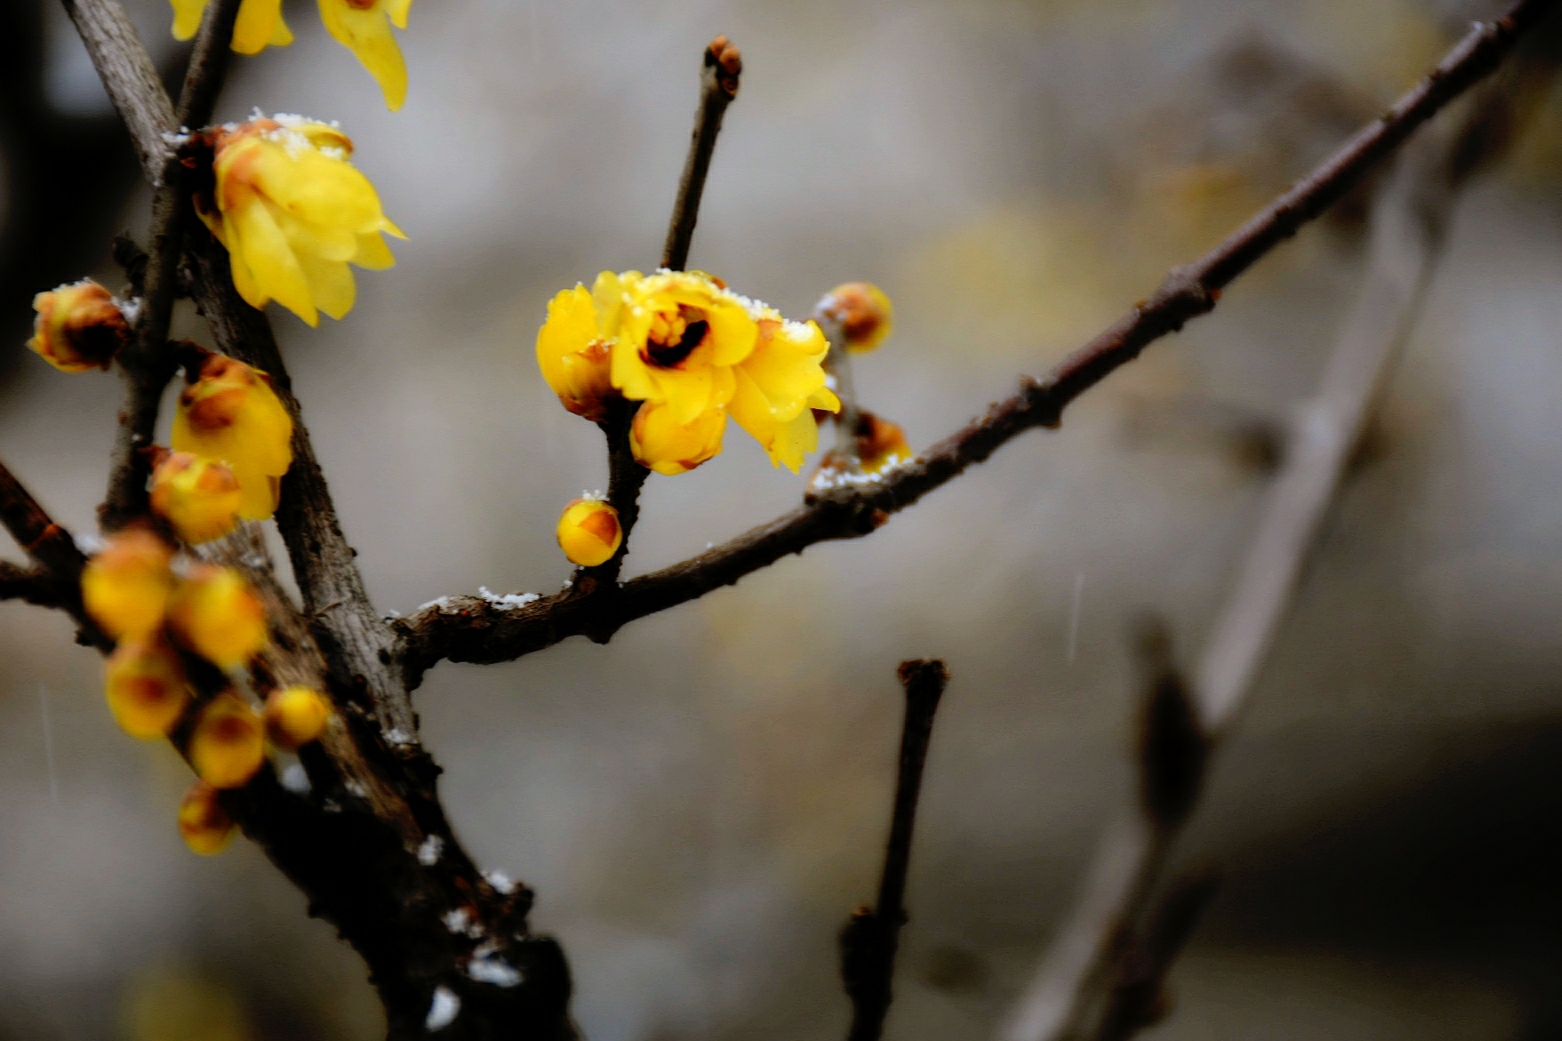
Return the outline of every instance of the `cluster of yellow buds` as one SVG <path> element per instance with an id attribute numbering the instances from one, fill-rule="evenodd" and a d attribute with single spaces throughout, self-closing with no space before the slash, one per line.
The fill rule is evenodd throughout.
<path id="1" fill-rule="evenodd" d="M 203 134 L 213 151 L 213 189 L 195 196 L 196 213 L 228 251 L 236 290 L 249 304 L 260 309 L 274 299 L 314 327 L 320 310 L 339 320 L 355 304 L 356 284 L 349 264 L 372 270 L 388 269 L 396 263 L 382 235 L 406 238 L 384 214 L 377 194 L 369 180 L 349 162 L 353 142 L 337 126 L 283 113 L 269 118 L 256 114 L 252 120 L 215 127 Z"/>
<path id="2" fill-rule="evenodd" d="M 388 108 L 394 111 L 403 105 L 407 88 L 407 74 L 401 51 L 390 26 L 405 30 L 412 0 L 318 0 L 323 25 L 338 42 L 349 48 L 380 85 Z M 282 0 L 242 0 L 231 43 L 233 51 L 254 55 L 267 46 L 288 46 L 295 38 L 282 17 Z M 196 32 L 209 0 L 170 0 L 174 10 L 173 36 L 180 40 L 190 39 Z"/>
<path id="3" fill-rule="evenodd" d="M 837 411 L 840 403 L 827 385 L 822 363 L 829 346 L 816 323 L 787 321 L 773 308 L 733 293 L 722 281 L 702 272 L 659 271 L 650 275 L 602 272 L 590 291 L 581 284 L 554 297 L 536 342 L 541 373 L 569 411 L 600 419 L 608 401 L 616 397 L 641 402 L 632 425 L 631 447 L 640 463 L 662 474 L 683 474 L 719 454 L 728 415 L 764 446 L 773 463 L 796 471 L 818 442 L 813 410 Z"/>
<path id="4" fill-rule="evenodd" d="M 32 302 L 36 313 L 34 334 L 27 345 L 56 368 L 68 374 L 96 369 L 107 370 L 120 350 L 128 341 L 129 326 L 121 306 L 107 289 L 90 279 L 37 294 Z"/>

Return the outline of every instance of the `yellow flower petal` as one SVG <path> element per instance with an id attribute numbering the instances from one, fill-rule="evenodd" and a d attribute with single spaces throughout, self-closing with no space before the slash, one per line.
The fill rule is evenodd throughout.
<path id="1" fill-rule="evenodd" d="M 233 238 L 239 247 L 238 252 L 254 277 L 256 285 L 263 286 L 266 294 L 296 314 L 311 326 L 317 326 L 319 321 L 304 272 L 264 199 L 255 198 L 251 203 L 232 215 Z"/>
<path id="2" fill-rule="evenodd" d="M 656 472 L 667 475 L 676 475 L 690 471 L 719 453 L 726 420 L 725 410 L 717 407 L 701 415 L 691 424 L 677 424 L 669 408 L 648 402 L 638 409 L 631 430 L 631 447 L 636 459 Z"/>
<path id="3" fill-rule="evenodd" d="M 198 29 L 208 0 L 170 0 L 174 13 L 172 33 L 175 39 L 182 41 L 190 40 Z"/>
<path id="4" fill-rule="evenodd" d="M 351 310 L 355 300 L 356 287 L 353 274 L 346 261 L 325 259 L 305 253 L 297 253 L 297 258 L 304 272 L 313 301 L 319 309 L 334 319 L 340 320 Z"/>
<path id="5" fill-rule="evenodd" d="M 404 60 L 393 33 L 387 11 L 378 3 L 360 10 L 347 0 L 319 0 L 320 11 L 326 28 L 336 40 L 349 48 L 380 85 L 388 109 L 395 112 L 403 105 L 407 89 L 407 75 Z M 400 11 L 402 25 L 405 21 L 406 11 L 404 7 Z"/>
<path id="6" fill-rule="evenodd" d="M 393 24 L 400 29 L 407 29 L 408 15 L 412 0 L 384 0 L 385 9 Z"/>
<path id="7" fill-rule="evenodd" d="M 282 20 L 281 0 L 242 0 L 235 25 L 231 48 L 236 52 L 244 54 L 256 54 L 275 41 Z"/>
<path id="8" fill-rule="evenodd" d="M 287 471 L 292 461 L 291 439 L 293 427 L 291 417 L 262 373 L 234 359 L 215 354 L 205 361 L 199 379 L 181 392 L 173 423 L 172 442 L 174 449 L 225 463 L 236 477 L 243 493 L 239 515 L 246 519 L 261 520 L 271 516 L 277 504 L 280 479 Z"/>
<path id="9" fill-rule="evenodd" d="M 370 270 L 384 270 L 393 267 L 396 263 L 395 258 L 379 232 L 358 236 L 358 250 L 350 260 L 355 266 Z"/>

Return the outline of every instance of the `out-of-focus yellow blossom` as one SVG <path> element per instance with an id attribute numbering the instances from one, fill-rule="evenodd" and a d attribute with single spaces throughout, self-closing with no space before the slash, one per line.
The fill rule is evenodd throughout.
<path id="1" fill-rule="evenodd" d="M 595 499 L 574 499 L 563 512 L 557 526 L 557 540 L 566 557 L 574 564 L 587 567 L 593 567 L 604 563 L 612 557 L 622 543 L 622 531 L 616 509 L 606 502 Z"/>
<path id="2" fill-rule="evenodd" d="M 411 0 L 319 0 L 320 15 L 328 31 L 340 43 L 349 48 L 380 85 L 388 109 L 394 111 L 403 106 L 407 89 L 407 73 L 400 49 L 391 28 L 406 29 Z"/>
<path id="3" fill-rule="evenodd" d="M 195 196 L 201 219 L 228 250 L 236 289 L 249 304 L 261 309 L 273 298 L 312 326 L 319 324 L 317 309 L 339 320 L 354 306 L 356 287 L 349 263 L 377 271 L 396 263 L 381 234 L 405 237 L 383 214 L 379 198 L 370 182 L 348 162 L 353 142 L 337 128 L 300 117 L 280 114 L 223 126 L 211 132 L 215 192 Z"/>
<path id="4" fill-rule="evenodd" d="M 128 326 L 121 309 L 107 289 L 89 279 L 35 295 L 33 305 L 36 313 L 34 334 L 27 345 L 56 368 L 67 373 L 83 372 L 95 368 L 107 370 L 118 352 L 128 340 Z"/>
<path id="5" fill-rule="evenodd" d="M 157 536 L 142 528 L 132 528 L 112 536 L 102 550 L 87 562 L 82 575 L 82 588 L 84 607 L 106 634 L 116 639 L 144 637 L 161 627 L 174 581 L 170 567 L 171 549 Z"/>
<path id="6" fill-rule="evenodd" d="M 536 350 L 539 367 L 547 383 L 567 410 L 595 422 L 604 418 L 607 401 L 620 396 L 611 382 L 610 346 L 618 334 L 619 319 L 623 311 L 623 296 L 619 276 L 611 272 L 601 272 L 591 292 L 582 285 L 558 293 L 549 304 L 548 316 L 538 335 Z"/>
<path id="7" fill-rule="evenodd" d="M 282 0 L 241 0 L 231 43 L 232 50 L 245 54 L 256 54 L 267 46 L 286 46 L 295 39 L 282 18 Z M 189 40 L 197 32 L 209 0 L 170 0 L 174 11 L 173 36 L 179 40 Z"/>
<path id="8" fill-rule="evenodd" d="M 229 669 L 245 665 L 267 642 L 267 627 L 264 606 L 241 573 L 234 569 L 210 565 L 197 565 L 176 587 L 168 609 L 170 627 L 183 643 L 220 668 Z"/>
<path id="9" fill-rule="evenodd" d="M 236 829 L 232 819 L 219 803 L 219 790 L 204 780 L 196 780 L 183 797 L 178 813 L 178 825 L 181 836 L 192 851 L 201 855 L 215 855 L 227 847 Z"/>
<path id="10" fill-rule="evenodd" d="M 260 718 L 246 703 L 230 691 L 219 695 L 202 710 L 190 739 L 188 753 L 192 765 L 201 779 L 216 789 L 236 788 L 244 784 L 260 769 L 264 756 L 264 742 Z"/>
<path id="11" fill-rule="evenodd" d="M 107 702 L 116 721 L 124 731 L 133 737 L 151 739 L 165 736 L 178 721 L 190 699 L 190 690 L 176 652 L 158 636 L 144 639 L 122 641 L 107 661 L 105 667 L 105 689 Z"/>
<path id="12" fill-rule="evenodd" d="M 243 492 L 235 475 L 225 464 L 184 452 L 172 452 L 160 461 L 153 472 L 150 495 L 151 508 L 170 523 L 180 539 L 192 545 L 209 541 L 227 534 L 237 524 L 243 499 Z"/>
<path id="13" fill-rule="evenodd" d="M 827 319 L 838 324 L 847 347 L 852 353 L 861 353 L 873 350 L 891 333 L 893 324 L 893 307 L 888 297 L 875 285 L 865 282 L 851 282 L 837 286 L 822 298 L 817 308 L 817 313 L 821 319 Z"/>
<path id="14" fill-rule="evenodd" d="M 839 401 L 827 387 L 822 363 L 829 346 L 816 324 L 787 322 L 772 308 L 732 293 L 720 280 L 702 272 L 658 272 L 648 276 L 632 270 L 618 275 L 603 271 L 589 295 L 580 285 L 555 297 L 538 341 L 539 362 L 545 377 L 571 411 L 585 412 L 572 403 L 603 398 L 597 365 L 602 344 L 610 348 L 610 383 L 628 399 L 645 402 L 637 412 L 631 438 L 638 460 L 663 474 L 684 473 L 717 454 L 728 413 L 766 448 L 773 462 L 797 470 L 804 454 L 816 446 L 817 425 L 810 408 L 838 411 Z M 566 363 L 576 365 L 578 376 L 566 373 Z"/>
<path id="15" fill-rule="evenodd" d="M 265 373 L 227 356 L 213 354 L 205 359 L 198 379 L 182 391 L 173 423 L 172 444 L 176 452 L 185 452 L 223 463 L 232 471 L 242 491 L 239 516 L 256 521 L 272 516 L 280 496 L 280 480 L 291 464 L 293 423 Z"/>
<path id="16" fill-rule="evenodd" d="M 317 739 L 325 729 L 331 714 L 330 705 L 322 694 L 308 687 L 293 685 L 274 691 L 267 698 L 263 712 L 263 717 L 266 733 L 271 742 L 279 748 L 292 751 Z"/>
<path id="17" fill-rule="evenodd" d="M 676 423 L 672 409 L 664 405 L 647 402 L 636 412 L 631 428 L 630 443 L 635 459 L 657 473 L 673 476 L 690 471 L 721 452 L 727 412 L 719 406 L 698 415 L 689 424 Z"/>

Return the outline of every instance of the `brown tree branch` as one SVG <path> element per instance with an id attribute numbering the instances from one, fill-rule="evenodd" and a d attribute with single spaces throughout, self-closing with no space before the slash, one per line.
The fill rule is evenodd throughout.
<path id="1" fill-rule="evenodd" d="M 103 528 L 113 531 L 148 512 L 147 487 L 151 466 L 147 449 L 152 445 L 163 393 L 177 367 L 166 345 L 178 288 L 180 264 L 191 205 L 191 178 L 175 149 L 164 164 L 153 202 L 150 247 L 141 277 L 141 305 L 132 340 L 117 358 L 126 394 L 119 414 L 106 497 L 99 510 Z M 181 128 L 199 127 L 209 122 L 228 67 L 231 40 L 240 0 L 216 0 L 207 6 L 188 64 L 176 118 Z"/>
<path id="2" fill-rule="evenodd" d="M 906 701 L 895 796 L 877 902 L 873 909 L 860 908 L 850 917 L 840 937 L 842 979 L 854 1007 L 848 1041 L 879 1041 L 892 997 L 892 983 L 899 931 L 907 919 L 904 900 L 916 812 L 934 716 L 950 674 L 940 660 L 911 660 L 900 663 L 897 675 L 903 685 Z"/>
<path id="3" fill-rule="evenodd" d="M 864 535 L 1021 433 L 1038 426 L 1056 427 L 1065 406 L 1158 338 L 1179 330 L 1186 321 L 1213 310 L 1220 291 L 1261 257 L 1346 193 L 1372 165 L 1386 157 L 1427 119 L 1492 71 L 1556 0 L 1521 0 L 1502 19 L 1474 26 L 1431 73 L 1323 163 L 1195 263 L 1172 270 L 1149 301 L 1140 303 L 1040 380 L 1024 378 L 1018 393 L 991 406 L 985 415 L 872 484 L 816 496 L 796 510 L 687 561 L 628 581 L 613 596 L 595 599 L 576 587 L 518 608 L 469 596 L 448 597 L 400 623 L 409 686 L 415 687 L 426 669 L 441 660 L 488 663 L 512 660 L 578 634 L 603 643 L 625 623 L 696 598 L 818 542 Z"/>
<path id="4" fill-rule="evenodd" d="M 739 88 L 742 65 L 740 52 L 724 35 L 713 39 L 704 52 L 701 79 L 701 94 L 691 138 L 690 148 L 680 181 L 660 267 L 670 270 L 683 270 L 686 264 L 709 166 L 726 108 L 735 98 Z"/>
<path id="5" fill-rule="evenodd" d="M 48 572 L 38 567 L 28 568 L 10 561 L 0 560 L 0 600 L 18 600 L 38 606 L 57 608 L 64 606 L 56 586 Z"/>
<path id="6" fill-rule="evenodd" d="M 82 605 L 79 585 L 81 572 L 86 560 L 70 532 L 53 520 L 4 464 L 0 461 L 0 521 L 27 555 L 39 566 L 55 593 L 57 605 L 65 609 L 79 625 L 77 642 L 102 649 L 113 646 L 87 615 Z"/>
<path id="7" fill-rule="evenodd" d="M 128 129 L 148 181 L 158 186 L 170 148 L 164 136 L 178 126 L 175 111 L 143 43 L 118 0 L 61 0 L 66 11 L 75 24 L 110 97 Z"/>
<path id="8" fill-rule="evenodd" d="M 1180 917 L 1174 945 L 1159 941 L 1156 923 L 1176 910 L 1157 898 L 1176 841 L 1196 804 L 1207 758 L 1214 751 L 1259 674 L 1321 523 L 1333 502 L 1374 401 L 1415 321 L 1442 246 L 1456 193 L 1478 164 L 1508 143 L 1490 138 L 1491 127 L 1512 125 L 1506 83 L 1487 87 L 1456 126 L 1403 155 L 1374 207 L 1366 276 L 1354 310 L 1341 332 L 1315 397 L 1296 414 L 1284 444 L 1284 458 L 1233 589 L 1219 613 L 1194 683 L 1190 687 L 1174 665 L 1166 639 L 1151 639 L 1144 655 L 1151 663 L 1150 697 L 1139 760 L 1143 798 L 1106 830 L 1074 910 L 998 1035 L 1001 1041 L 1121 1041 L 1148 1024 L 1155 996 L 1193 921 Z"/>

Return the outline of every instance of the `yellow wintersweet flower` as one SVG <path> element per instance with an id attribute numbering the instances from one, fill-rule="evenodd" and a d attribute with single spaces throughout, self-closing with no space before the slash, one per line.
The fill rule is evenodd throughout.
<path id="1" fill-rule="evenodd" d="M 179 720 L 190 698 L 190 690 L 177 654 L 159 635 L 148 639 L 122 641 L 105 664 L 105 690 L 107 702 L 116 721 L 125 732 L 134 737 L 145 739 L 159 738 L 167 734 Z"/>
<path id="2" fill-rule="evenodd" d="M 145 637 L 161 627 L 174 580 L 170 565 L 172 551 L 160 538 L 143 528 L 133 528 L 114 535 L 102 550 L 88 561 L 82 573 L 83 604 L 88 612 L 109 637 L 137 639 Z"/>
<path id="3" fill-rule="evenodd" d="M 236 526 L 243 503 L 243 491 L 233 471 L 222 463 L 185 452 L 171 452 L 157 464 L 151 479 L 150 502 L 153 511 L 168 521 L 180 539 L 192 545 L 210 541 L 226 534 Z"/>
<path id="4" fill-rule="evenodd" d="M 232 50 L 245 54 L 256 54 L 267 46 L 284 46 L 293 42 L 293 35 L 284 22 L 281 9 L 282 0 L 242 0 L 237 17 L 231 44 Z M 191 39 L 198 29 L 209 0 L 170 0 L 174 11 L 173 36 L 180 41 Z"/>
<path id="5" fill-rule="evenodd" d="M 406 29 L 411 0 L 318 0 L 324 26 L 338 42 L 349 48 L 380 85 L 387 106 L 392 112 L 402 107 L 407 89 L 407 74 L 402 54 L 391 28 Z"/>
<path id="6" fill-rule="evenodd" d="M 658 473 L 673 476 L 690 471 L 720 453 L 727 412 L 720 405 L 699 414 L 690 423 L 677 423 L 671 407 L 648 401 L 637 410 L 632 424 L 630 438 L 632 452 L 639 462 Z"/>
<path id="7" fill-rule="evenodd" d="M 267 643 L 268 633 L 264 606 L 241 573 L 234 569 L 204 564 L 196 567 L 177 585 L 168 610 L 170 627 L 184 644 L 221 668 L 230 669 L 244 665 Z"/>
<path id="8" fill-rule="evenodd" d="M 563 512 L 557 526 L 557 541 L 568 559 L 579 566 L 592 567 L 605 563 L 616 553 L 622 542 L 622 530 L 616 509 L 608 503 L 597 499 L 576 499 L 569 503 Z"/>
<path id="9" fill-rule="evenodd" d="M 829 346 L 817 324 L 786 321 L 772 311 L 759 320 L 760 335 L 754 351 L 735 368 L 736 390 L 728 406 L 732 418 L 764 447 L 774 465 L 785 465 L 796 474 L 805 456 L 817 448 L 817 424 L 812 409 L 838 412 L 841 402 L 826 386 L 822 363 Z"/>
<path id="10" fill-rule="evenodd" d="M 280 480 L 291 465 L 293 422 L 265 373 L 228 356 L 212 354 L 205 358 L 197 380 L 182 390 L 174 418 L 171 442 L 176 452 L 185 452 L 225 464 L 232 472 L 242 491 L 239 516 L 258 521 L 273 515 L 280 496 Z"/>
<path id="11" fill-rule="evenodd" d="M 610 369 L 610 345 L 617 336 L 619 319 L 623 311 L 623 294 L 619 277 L 611 272 L 601 272 L 591 292 L 582 285 L 559 292 L 549 304 L 548 317 L 538 334 L 536 350 L 539 367 L 547 383 L 567 410 L 595 422 L 605 417 L 606 401 L 620 396 L 612 384 Z"/>
<path id="12" fill-rule="evenodd" d="M 196 780 L 182 800 L 178 813 L 178 827 L 184 841 L 193 852 L 202 855 L 213 855 L 222 851 L 229 843 L 235 831 L 234 821 L 220 805 L 218 789 L 203 780 Z"/>
<path id="13" fill-rule="evenodd" d="M 273 298 L 312 326 L 319 324 L 317 309 L 339 320 L 354 306 L 356 287 L 349 263 L 371 270 L 387 269 L 396 263 L 381 234 L 405 237 L 384 215 L 373 185 L 348 162 L 353 142 L 336 127 L 294 116 L 279 114 L 274 118 L 257 117 L 241 124 L 229 124 L 211 131 L 215 192 L 196 195 L 196 208 L 202 220 L 228 251 L 236 290 L 253 307 L 262 308 Z"/>
<path id="14" fill-rule="evenodd" d="M 268 738 L 279 748 L 292 751 L 315 740 L 323 733 L 331 715 L 330 705 L 323 695 L 311 688 L 294 685 L 272 692 L 267 698 L 263 711 L 263 719 Z"/>
<path id="15" fill-rule="evenodd" d="M 259 769 L 264 759 L 264 743 L 260 719 L 251 707 L 230 691 L 219 695 L 202 710 L 190 739 L 188 753 L 192 765 L 201 779 L 216 789 L 236 788 L 246 783 Z"/>
<path id="16" fill-rule="evenodd" d="M 83 372 L 94 368 L 109 369 L 113 359 L 128 340 L 129 329 L 121 309 L 107 289 L 89 279 L 35 295 L 33 303 L 36 314 L 34 334 L 27 346 L 56 368 L 67 373 Z"/>

